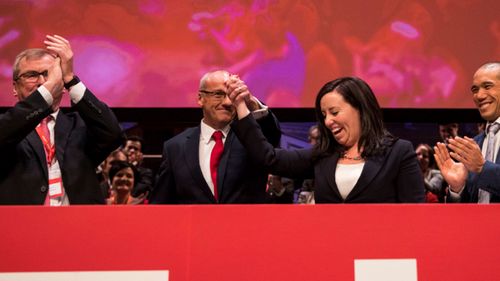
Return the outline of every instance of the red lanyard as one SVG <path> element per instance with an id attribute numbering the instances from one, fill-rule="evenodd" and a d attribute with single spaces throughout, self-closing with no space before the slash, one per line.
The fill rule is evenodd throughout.
<path id="1" fill-rule="evenodd" d="M 38 126 L 37 125 L 36 130 L 43 144 L 46 155 L 46 158 L 48 166 L 51 166 L 53 160 L 55 155 L 55 146 L 50 144 L 50 136 L 46 136 L 43 129 L 42 130 L 42 126 Z"/>

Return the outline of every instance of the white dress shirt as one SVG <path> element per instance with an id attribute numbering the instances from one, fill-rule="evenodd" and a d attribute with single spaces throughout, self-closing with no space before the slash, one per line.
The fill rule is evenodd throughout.
<path id="1" fill-rule="evenodd" d="M 209 126 L 202 119 L 200 126 L 199 154 L 199 160 L 200 168 L 202 172 L 204 178 L 213 194 L 214 194 L 214 185 L 211 177 L 210 162 L 210 158 L 212 150 L 215 145 L 215 140 L 211 137 L 216 130 Z M 224 145 L 228 134 L 230 130 L 230 126 L 228 125 L 223 129 L 221 131 L 223 135 L 222 140 Z"/>
<path id="2" fill-rule="evenodd" d="M 214 194 L 214 185 L 211 177 L 210 162 L 210 158 L 212 150 L 215 145 L 215 142 L 212 137 L 213 134 L 216 130 L 208 125 L 202 120 L 200 126 L 199 154 L 199 164 L 204 178 L 213 194 Z M 263 104 L 257 99 L 255 99 L 259 105 L 259 109 L 252 112 L 253 117 L 257 120 L 265 117 L 269 114 L 268 107 Z M 230 126 L 229 124 L 221 130 L 223 134 L 222 140 L 224 145 L 230 130 Z"/>
<path id="3" fill-rule="evenodd" d="M 358 180 L 362 172 L 365 163 L 363 162 L 358 164 L 340 164 L 338 163 L 336 168 L 335 175 L 335 180 L 339 191 L 342 198 L 345 200 L 354 187 Z"/>
<path id="4" fill-rule="evenodd" d="M 83 98 L 86 88 L 82 82 L 81 82 L 70 88 L 69 94 L 71 101 L 75 104 L 79 102 Z M 60 206 L 69 205 L 69 200 L 67 195 L 64 189 L 64 181 L 62 184 L 63 195 L 61 197 L 51 198 L 50 197 L 49 206 Z M 50 139 L 51 143 L 55 145 L 55 125 L 57 121 L 57 117 L 59 113 L 59 109 L 55 112 L 51 113 L 52 119 L 47 124 L 50 134 Z M 49 178 L 56 177 L 62 177 L 60 167 L 56 156 L 54 158 L 51 165 L 47 165 L 48 169 Z M 53 98 L 50 92 L 42 85 L 38 89 L 38 90 L 49 106 L 53 104 Z M 50 191 L 50 184 L 49 189 Z"/>

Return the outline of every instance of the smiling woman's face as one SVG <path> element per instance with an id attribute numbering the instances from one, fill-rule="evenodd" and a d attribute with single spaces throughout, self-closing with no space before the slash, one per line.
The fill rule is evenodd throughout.
<path id="1" fill-rule="evenodd" d="M 321 110 L 324 117 L 324 123 L 327 128 L 333 135 L 333 136 L 338 143 L 346 148 L 350 148 L 358 144 L 361 134 L 361 124 L 359 111 L 348 103 L 345 100 L 342 95 L 335 91 L 323 95 L 320 102 Z"/>
<path id="2" fill-rule="evenodd" d="M 420 166 L 423 171 L 427 170 L 429 168 L 430 158 L 430 152 L 426 147 L 421 145 L 417 147 L 416 152 L 417 158 Z"/>
<path id="3" fill-rule="evenodd" d="M 112 188 L 118 192 L 129 192 L 131 191 L 133 186 L 134 186 L 134 174 L 132 168 L 128 167 L 121 170 L 116 173 L 112 180 Z"/>

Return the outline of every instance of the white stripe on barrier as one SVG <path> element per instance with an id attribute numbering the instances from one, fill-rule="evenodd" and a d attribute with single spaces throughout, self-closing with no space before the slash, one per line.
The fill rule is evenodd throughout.
<path id="1" fill-rule="evenodd" d="M 416 259 L 357 259 L 354 261 L 355 277 L 355 281 L 417 281 L 417 263 Z"/>
<path id="2" fill-rule="evenodd" d="M 169 270 L 141 270 L 129 271 L 123 270 L 125 271 L 75 271 L 53 272 L 18 272 L 0 273 L 0 280 L 5 281 L 80 281 L 134 281 L 138 280 L 159 281 L 168 281 Z"/>

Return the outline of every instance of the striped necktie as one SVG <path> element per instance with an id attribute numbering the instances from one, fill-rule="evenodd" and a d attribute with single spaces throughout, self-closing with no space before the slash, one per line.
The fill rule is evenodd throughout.
<path id="1" fill-rule="evenodd" d="M 494 156 L 495 150 L 494 152 L 495 144 L 495 135 L 498 131 L 500 128 L 500 124 L 498 123 L 494 123 L 490 125 L 489 126 L 487 132 L 488 132 L 488 136 L 487 147 L 485 155 L 485 160 L 487 161 L 494 162 Z M 478 203 L 483 203 L 485 204 L 490 203 L 490 199 L 491 195 L 489 192 L 479 188 L 478 193 Z"/>

